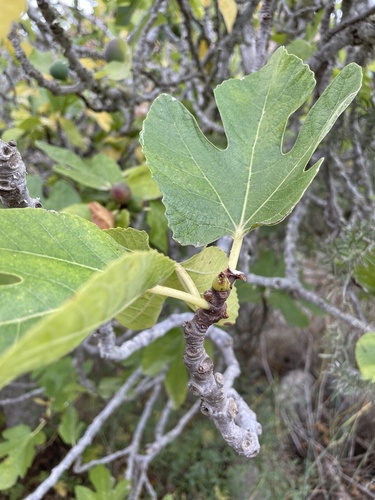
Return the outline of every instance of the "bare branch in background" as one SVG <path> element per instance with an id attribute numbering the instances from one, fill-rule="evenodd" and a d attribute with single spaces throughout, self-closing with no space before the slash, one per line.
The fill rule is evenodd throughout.
<path id="1" fill-rule="evenodd" d="M 17 397 L 0 399 L 0 406 L 3 406 L 14 405 L 27 400 L 43 394 L 45 389 L 41 388 L 37 388 L 23 394 Z"/>
<path id="2" fill-rule="evenodd" d="M 265 62 L 265 58 L 270 35 L 272 27 L 273 12 L 274 6 L 273 7 L 274 1 L 272 0 L 266 0 L 262 2 L 262 6 L 259 15 L 259 29 L 257 37 L 256 48 L 256 59 L 255 70 L 259 70 L 263 66 Z"/>
<path id="3" fill-rule="evenodd" d="M 31 198 L 26 183 L 26 168 L 23 162 L 15 141 L 4 142 L 0 139 L 0 200 L 6 207 L 13 208 L 40 208 L 42 205 L 39 198 Z"/>
<path id="4" fill-rule="evenodd" d="M 47 479 L 42 482 L 35 491 L 26 497 L 25 500 L 41 500 L 44 496 L 57 482 L 63 473 L 71 467 L 75 461 L 81 456 L 83 452 L 92 442 L 97 433 L 101 430 L 102 426 L 115 410 L 129 397 L 128 393 L 141 376 L 141 370 L 136 370 L 125 382 L 105 407 L 94 419 L 78 442 L 68 453 L 64 458 L 51 472 Z"/>

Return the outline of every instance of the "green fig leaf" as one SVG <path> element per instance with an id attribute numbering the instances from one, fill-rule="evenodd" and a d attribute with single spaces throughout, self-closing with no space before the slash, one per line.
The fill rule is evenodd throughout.
<path id="1" fill-rule="evenodd" d="M 10 209 L 0 211 L 0 353 L 18 339 L 34 324 L 61 306 L 82 285 L 88 280 L 93 273 L 102 269 L 125 252 L 125 248 L 95 225 L 78 216 L 39 209 Z"/>
<path id="2" fill-rule="evenodd" d="M 16 342 L 11 345 L 0 357 L 0 388 L 8 383 L 16 377 L 31 370 L 44 366 L 61 357 L 79 345 L 87 336 L 102 324 L 117 315 L 124 309 L 130 306 L 148 290 L 164 281 L 174 271 L 174 262 L 153 250 L 126 253 L 114 261 L 102 271 L 96 273 L 58 309 L 47 316 L 29 330 Z"/>
<path id="3" fill-rule="evenodd" d="M 375 248 L 371 251 L 366 253 L 363 257 L 363 261 L 355 270 L 355 277 L 360 284 L 371 294 L 375 295 Z"/>
<path id="4" fill-rule="evenodd" d="M 36 452 L 35 448 L 45 442 L 45 434 L 42 432 L 32 432 L 28 426 L 24 425 L 19 425 L 6 429 L 2 434 L 3 439 L 0 443 L 0 459 L 2 459 L 0 466 L 0 490 L 4 490 L 10 488 L 16 484 L 18 477 L 24 477 L 28 469 L 32 463 Z"/>
<path id="5" fill-rule="evenodd" d="M 359 339 L 356 345 L 355 354 L 357 363 L 362 375 L 365 379 L 370 380 L 375 383 L 375 332 L 367 332 Z"/>
<path id="6" fill-rule="evenodd" d="M 140 231 L 130 227 L 126 228 L 112 228 L 108 230 L 105 230 L 106 234 L 109 234 L 113 239 L 127 250 L 127 251 L 150 250 L 148 234 L 144 230 Z"/>
<path id="7" fill-rule="evenodd" d="M 285 218 L 297 203 L 317 173 L 323 158 L 306 171 L 306 166 L 316 148 L 332 127 L 338 117 L 347 107 L 360 89 L 362 77 L 361 67 L 353 63 L 344 68 L 328 87 L 308 113 L 294 146 L 287 153 L 283 153 L 283 137 L 289 116 L 305 102 L 312 92 L 315 82 L 312 71 L 298 58 L 281 47 L 273 55 L 266 66 L 259 71 L 240 79 L 231 79 L 224 82 L 215 89 L 215 97 L 227 137 L 227 147 L 223 150 L 218 149 L 203 135 L 195 119 L 181 103 L 171 96 L 163 94 L 155 100 L 144 123 L 141 138 L 144 153 L 153 176 L 162 192 L 168 220 L 176 240 L 185 245 L 203 246 L 225 235 L 239 238 L 257 226 L 276 224 Z"/>
<path id="8" fill-rule="evenodd" d="M 71 151 L 64 148 L 57 147 L 41 141 L 36 141 L 36 145 L 53 160 L 58 164 L 53 168 L 56 172 L 69 178 L 84 186 L 103 191 L 109 191 L 114 184 L 123 181 L 122 171 L 115 160 L 107 155 L 102 153 L 96 155 L 89 159 L 84 160 Z"/>
<path id="9" fill-rule="evenodd" d="M 152 327 L 156 322 L 161 312 L 164 303 L 167 297 L 165 297 L 146 292 L 145 294 L 140 297 L 118 315 L 115 317 L 119 322 L 128 328 L 134 330 L 140 330 Z"/>
<path id="10" fill-rule="evenodd" d="M 129 186 L 132 192 L 133 196 L 139 197 L 143 200 L 153 200 L 161 197 L 161 193 L 156 182 L 152 179 L 150 169 L 145 165 L 141 165 L 126 169 L 123 173 L 125 180 Z"/>

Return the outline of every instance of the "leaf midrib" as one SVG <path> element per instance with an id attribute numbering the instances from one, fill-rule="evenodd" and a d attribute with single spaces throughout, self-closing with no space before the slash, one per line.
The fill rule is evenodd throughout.
<path id="1" fill-rule="evenodd" d="M 8 252 L 14 254 L 30 255 L 30 256 L 48 260 L 57 261 L 83 268 L 95 271 L 99 271 L 103 269 L 101 268 L 88 266 L 74 261 L 71 261 L 56 257 L 52 257 L 47 255 L 24 251 L 16 250 L 4 249 L 0 249 L 3 252 Z M 110 261 L 108 262 L 102 261 L 104 265 L 109 265 Z M 114 255 L 113 260 L 117 259 Z"/>
<path id="2" fill-rule="evenodd" d="M 238 228 L 242 230 L 246 226 L 246 222 L 244 225 L 244 219 L 250 191 L 251 178 L 252 174 L 252 169 L 255 152 L 255 148 L 256 148 L 260 130 L 265 114 L 265 110 L 269 96 L 271 85 L 271 83 L 268 88 L 267 94 L 263 106 L 261 119 L 259 121 L 255 137 L 251 151 L 248 174 L 246 190 L 242 211 L 240 222 Z"/>

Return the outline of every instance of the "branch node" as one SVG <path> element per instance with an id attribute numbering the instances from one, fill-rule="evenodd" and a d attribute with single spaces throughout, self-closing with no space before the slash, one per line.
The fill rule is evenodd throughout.
<path id="1" fill-rule="evenodd" d="M 229 398 L 228 403 L 228 416 L 233 420 L 235 419 L 238 413 L 238 407 L 236 403 L 233 398 Z"/>
<path id="2" fill-rule="evenodd" d="M 210 418 L 212 417 L 212 412 L 213 414 L 212 408 L 207 405 L 204 401 L 201 402 L 201 406 L 200 408 L 202 413 L 206 416 Z"/>
<path id="3" fill-rule="evenodd" d="M 252 450 L 254 447 L 253 439 L 252 438 L 252 434 L 249 432 L 248 432 L 243 440 L 241 444 L 241 446 L 245 454 L 248 450 Z"/>
<path id="4" fill-rule="evenodd" d="M 188 389 L 191 393 L 193 395 L 199 397 L 197 396 L 201 396 L 202 392 L 201 388 L 197 384 L 192 381 L 190 381 L 188 385 Z"/>
<path id="5" fill-rule="evenodd" d="M 199 346 L 189 346 L 191 347 L 185 349 L 185 354 L 184 359 L 187 358 L 186 360 L 190 363 L 194 362 L 198 360 L 202 357 L 202 355 L 204 352 L 203 348 Z"/>
<path id="6" fill-rule="evenodd" d="M 217 382 L 218 387 L 222 388 L 223 387 L 225 382 L 223 374 L 216 372 L 214 376 L 215 376 L 216 384 Z"/>
<path id="7" fill-rule="evenodd" d="M 213 363 L 210 357 L 207 356 L 201 363 L 198 368 L 198 370 L 199 374 L 203 375 L 211 373 L 211 372 L 213 368 Z"/>

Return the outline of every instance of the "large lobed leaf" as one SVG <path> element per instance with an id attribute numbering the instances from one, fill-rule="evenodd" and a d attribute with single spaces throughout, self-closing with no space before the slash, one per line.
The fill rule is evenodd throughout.
<path id="1" fill-rule="evenodd" d="M 164 282 L 174 270 L 174 262 L 149 248 L 146 233 L 130 229 L 102 231 L 95 225 L 79 217 L 50 211 L 30 209 L 0 210 L 0 386 L 20 374 L 53 361 L 71 350 L 99 325 L 129 308 L 130 319 L 137 304 L 141 304 L 149 298 L 148 289 Z M 162 306 L 150 316 L 149 310 L 140 311 L 136 319 L 138 326 L 154 324 Z"/>
<path id="2" fill-rule="evenodd" d="M 25 331 L 47 314 L 58 308 L 66 300 L 95 272 L 104 268 L 112 261 L 124 253 L 125 249 L 95 225 L 79 217 L 40 209 L 13 209 L 0 211 L 0 353 L 19 338 Z M 8 284 L 4 281 L 8 275 Z"/>
<path id="3" fill-rule="evenodd" d="M 296 56 L 288 54 L 284 48 L 279 48 L 270 59 L 267 65 L 258 72 L 240 79 L 231 79 L 218 86 L 215 91 L 215 96 L 227 137 L 227 149 L 219 150 L 203 135 L 195 119 L 184 106 L 171 96 L 163 94 L 155 100 L 143 125 L 141 141 L 149 167 L 162 192 L 167 216 L 175 239 L 181 243 L 199 246 L 210 243 L 227 234 L 241 236 L 257 226 L 275 224 L 287 216 L 299 200 L 319 169 L 323 158 L 305 172 L 305 168 L 316 148 L 360 89 L 362 75 L 360 67 L 354 63 L 347 66 L 334 80 L 311 109 L 307 116 L 294 146 L 288 153 L 282 153 L 284 131 L 289 116 L 303 104 L 312 92 L 315 82 L 312 71 Z"/>
<path id="4" fill-rule="evenodd" d="M 26 372 L 45 365 L 61 357 L 77 346 L 83 341 L 85 337 L 102 324 L 117 315 L 123 309 L 128 307 L 144 294 L 146 290 L 155 286 L 167 278 L 172 272 L 175 264 L 170 259 L 152 250 L 126 253 L 114 261 L 100 273 L 95 273 L 77 292 L 56 311 L 46 317 L 31 328 L 16 342 L 9 347 L 0 357 L 0 388 L 8 383 L 14 378 Z"/>

